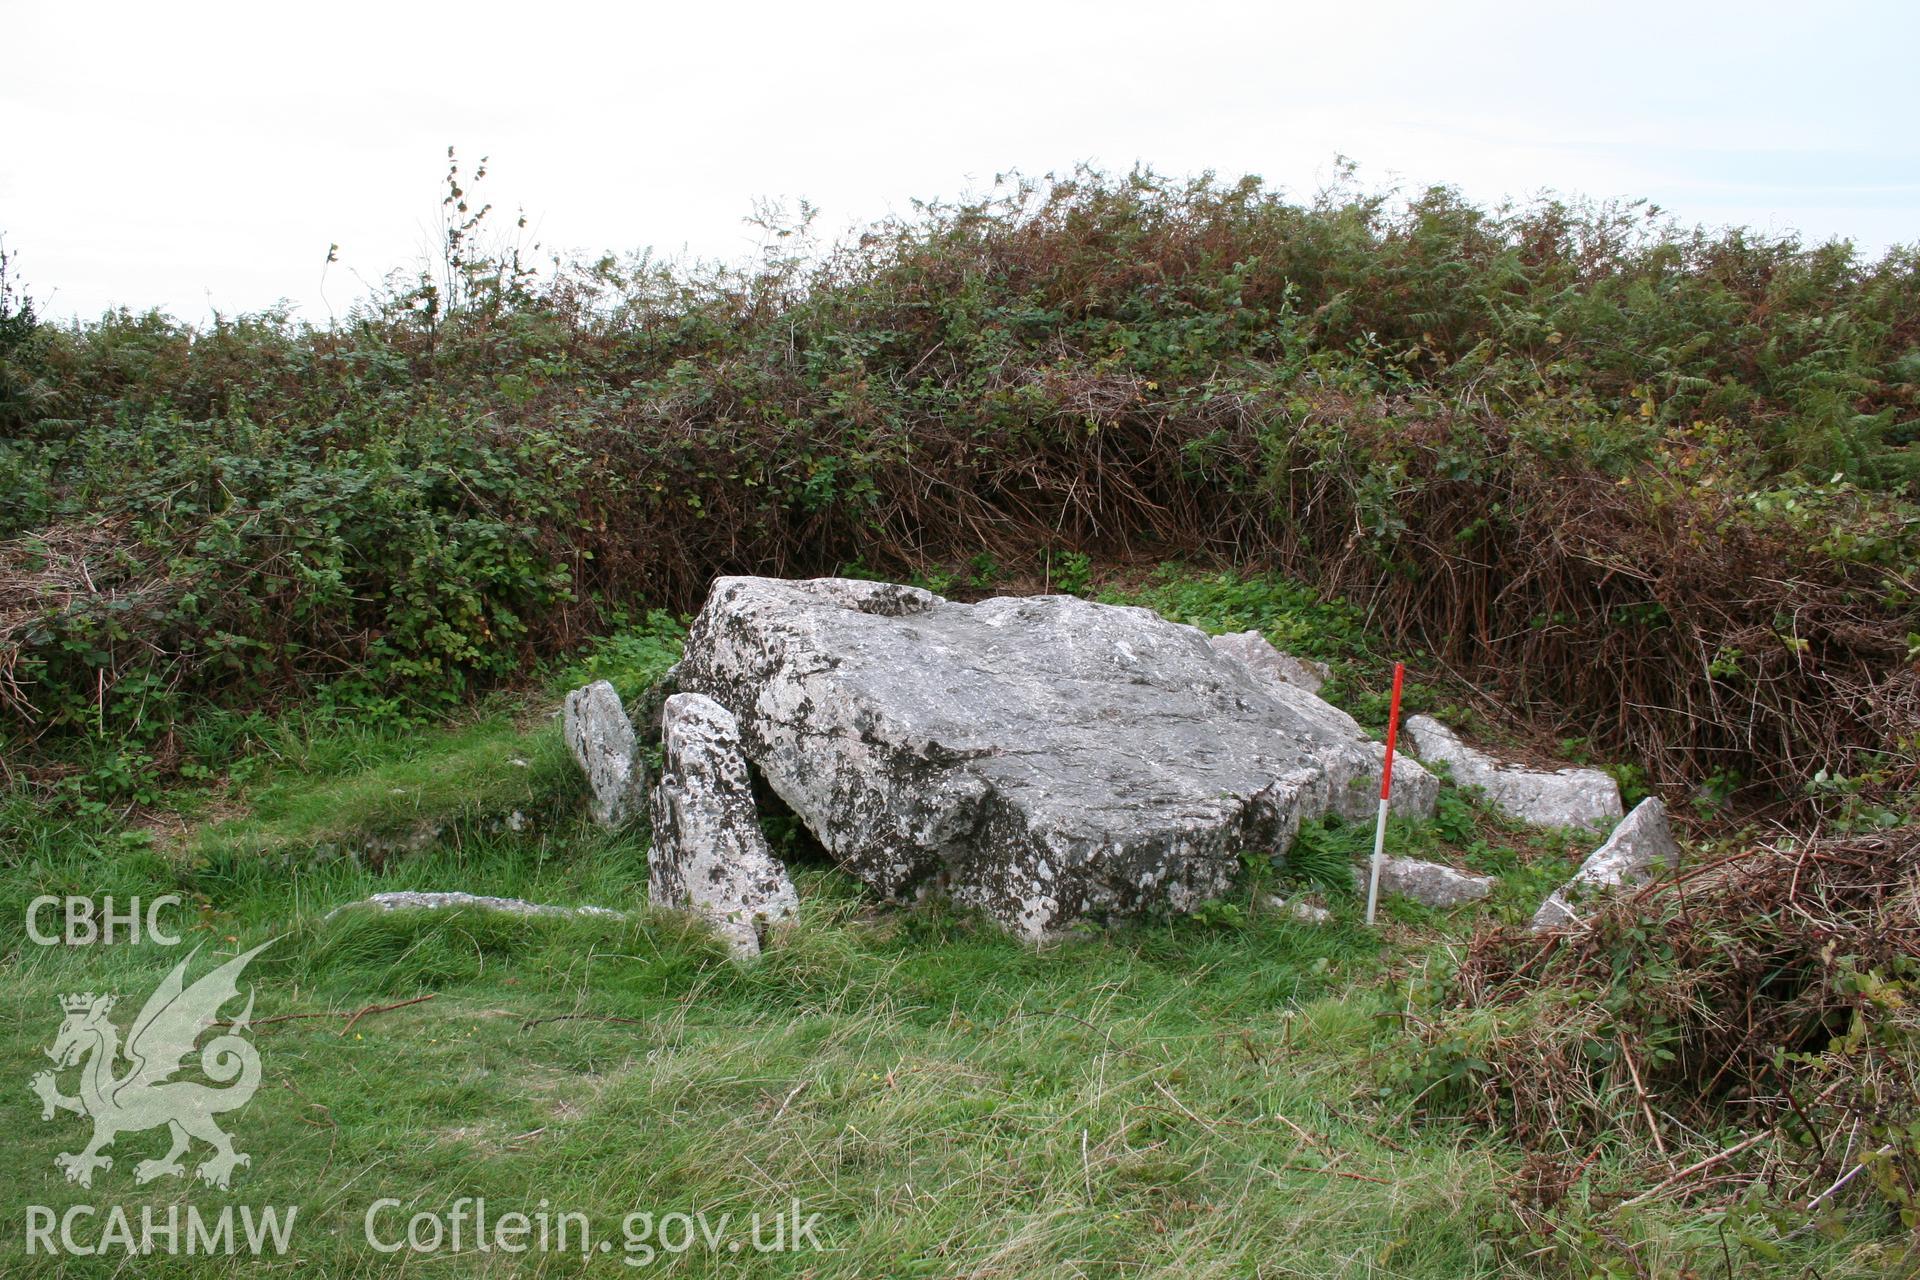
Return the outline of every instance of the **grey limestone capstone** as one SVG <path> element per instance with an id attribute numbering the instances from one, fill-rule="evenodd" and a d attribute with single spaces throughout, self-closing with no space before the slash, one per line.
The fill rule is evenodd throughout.
<path id="1" fill-rule="evenodd" d="M 1331 676 L 1331 670 L 1325 663 L 1298 657 L 1274 646 L 1256 630 L 1213 636 L 1210 641 L 1216 649 L 1240 660 L 1257 672 L 1317 695 Z"/>
<path id="2" fill-rule="evenodd" d="M 935 894 L 978 908 L 1018 935 L 1038 940 L 1080 921 L 1153 910 L 1188 911 L 1232 886 L 1245 852 L 1278 857 L 1303 821 L 1330 811 L 1364 818 L 1374 811 L 1384 751 L 1351 718 L 1303 689 L 1262 676 L 1199 632 L 1145 610 L 1049 595 L 958 604 L 914 587 L 855 580 L 717 579 L 687 638 L 676 687 L 710 698 L 737 718 L 742 753 L 837 862 L 883 897 L 904 903 Z M 1430 814 L 1438 782 L 1418 767 L 1396 772 L 1396 808 Z"/>

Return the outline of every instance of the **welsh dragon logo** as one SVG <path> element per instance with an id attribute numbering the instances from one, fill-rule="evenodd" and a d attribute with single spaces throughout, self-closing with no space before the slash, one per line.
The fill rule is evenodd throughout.
<path id="1" fill-rule="evenodd" d="M 244 1038 L 253 1008 L 253 992 L 227 1031 L 207 1042 L 200 1054 L 201 1071 L 224 1089 L 192 1081 L 172 1080 L 202 1034 L 215 1024 L 221 1007 L 237 997 L 240 973 L 271 941 L 232 959 L 185 987 L 184 976 L 198 948 L 169 973 L 147 1000 L 132 1025 L 123 1051 L 118 1030 L 108 1018 L 116 997 L 89 993 L 61 997 L 65 1018 L 48 1054 L 57 1069 L 36 1073 L 30 1085 L 41 1101 L 43 1121 L 64 1110 L 93 1119 L 93 1135 L 81 1153 L 60 1153 L 54 1160 L 69 1181 L 90 1188 L 95 1170 L 112 1168 L 112 1158 L 100 1153 L 121 1134 L 167 1125 L 172 1145 L 163 1158 L 142 1160 L 134 1169 L 137 1183 L 185 1173 L 180 1159 L 196 1138 L 214 1148 L 212 1155 L 195 1169 L 198 1179 L 211 1186 L 228 1190 L 233 1169 L 251 1162 L 215 1122 L 215 1117 L 241 1108 L 254 1096 L 260 1081 L 260 1061 L 255 1047 Z M 55 1074 L 78 1065 L 81 1069 L 77 1097 L 59 1093 Z M 115 1074 L 123 1052 L 128 1064 L 124 1073 Z"/>

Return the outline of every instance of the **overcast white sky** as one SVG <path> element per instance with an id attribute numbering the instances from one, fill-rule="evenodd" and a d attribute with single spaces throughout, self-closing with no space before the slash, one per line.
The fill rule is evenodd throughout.
<path id="1" fill-rule="evenodd" d="M 1483 200 L 1543 191 L 1652 198 L 1685 220 L 1847 237 L 1872 250 L 1920 240 L 1920 132 L 1916 132 L 1920 4 L 1388 4 L 1076 3 L 814 4 L 358 3 L 0 0 L 0 234 L 45 314 L 93 316 L 110 305 L 159 306 L 191 321 L 289 300 L 313 320 L 345 309 L 367 280 L 417 261 L 435 220 L 446 145 L 492 158 L 487 194 L 508 217 L 521 205 L 549 248 L 742 256 L 757 240 L 741 220 L 757 197 L 807 197 L 831 228 L 988 185 L 997 172 L 1145 162 L 1168 174 L 1254 172 L 1293 192 L 1311 193 L 1346 153 L 1369 184 L 1451 182 Z M 342 261 L 321 280 L 328 244 L 338 242 Z"/>

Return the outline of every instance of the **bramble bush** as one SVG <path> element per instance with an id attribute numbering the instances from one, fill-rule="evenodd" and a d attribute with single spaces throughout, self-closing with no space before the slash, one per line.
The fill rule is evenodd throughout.
<path id="1" fill-rule="evenodd" d="M 613 609 L 691 608 L 716 572 L 819 573 L 857 562 L 876 572 L 1062 576 L 1084 591 L 1090 564 L 1179 557 L 1283 572 L 1365 609 L 1370 624 L 1484 682 L 1542 730 L 1643 762 L 1650 782 L 1794 796 L 1820 772 L 1871 793 L 1912 785 L 1920 733 L 1920 507 L 1920 255 L 1906 247 L 1867 263 L 1848 245 L 1678 228 L 1644 205 L 1478 207 L 1442 187 L 1402 200 L 1340 184 L 1300 202 L 1250 180 L 1173 182 L 1143 171 L 1007 181 L 978 201 L 927 204 L 828 247 L 769 210 L 769 251 L 740 268 L 609 256 L 533 272 L 516 249 L 484 250 L 486 208 L 450 164 L 441 258 L 322 327 L 274 311 L 193 328 L 149 312 L 56 326 L 9 302 L 0 315 L 0 718 L 10 768 L 52 778 L 93 752 L 161 775 L 183 762 L 180 729 L 205 708 L 327 697 L 346 705 L 444 706 L 602 630 Z"/>

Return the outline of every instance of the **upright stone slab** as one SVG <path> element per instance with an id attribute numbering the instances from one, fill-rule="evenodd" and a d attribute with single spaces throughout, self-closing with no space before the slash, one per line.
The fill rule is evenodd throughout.
<path id="1" fill-rule="evenodd" d="M 1448 764 L 1456 784 L 1482 788 L 1490 804 L 1528 825 L 1557 828 L 1584 827 L 1604 829 L 1619 821 L 1624 811 L 1618 785 L 1610 775 L 1592 768 L 1566 768 L 1555 771 L 1533 770 L 1505 763 L 1464 744 L 1450 729 L 1428 715 L 1411 716 L 1404 725 L 1408 748 L 1422 761 Z"/>
<path id="2" fill-rule="evenodd" d="M 1582 923 L 1581 905 L 1606 890 L 1645 882 L 1655 866 L 1675 860 L 1681 851 L 1672 833 L 1663 801 L 1649 797 L 1617 825 L 1607 840 L 1585 860 L 1573 877 L 1541 904 L 1530 925 L 1536 931 Z"/>
<path id="3" fill-rule="evenodd" d="M 784 865 L 775 858 L 758 824 L 749 774 L 735 717 L 718 703 L 701 695 L 682 693 L 666 699 L 662 716 L 664 766 L 652 799 L 653 841 L 649 856 L 649 899 L 658 906 L 693 910 L 708 920 L 738 958 L 758 956 L 768 930 L 797 916 L 798 899 Z"/>
<path id="4" fill-rule="evenodd" d="M 839 863 L 885 897 L 901 902 L 936 893 L 979 908 L 1019 935 L 1037 939 L 1084 918 L 1190 908 L 1229 889 L 1246 854 L 1283 853 L 1301 821 L 1329 811 L 1370 815 L 1384 752 L 1345 714 L 1298 688 L 1280 689 L 1211 645 L 1203 633 L 1142 610 L 1052 595 L 957 604 L 916 588 L 865 581 L 722 578 L 689 631 L 678 687 L 707 695 L 738 716 L 744 753 Z"/>
<path id="5" fill-rule="evenodd" d="M 611 683 L 601 680 L 566 694 L 563 709 L 563 735 L 573 757 L 587 775 L 592 794 L 592 816 L 603 827 L 619 827 L 638 815 L 645 802 L 647 785 L 646 761 L 639 755 L 634 729 Z"/>

